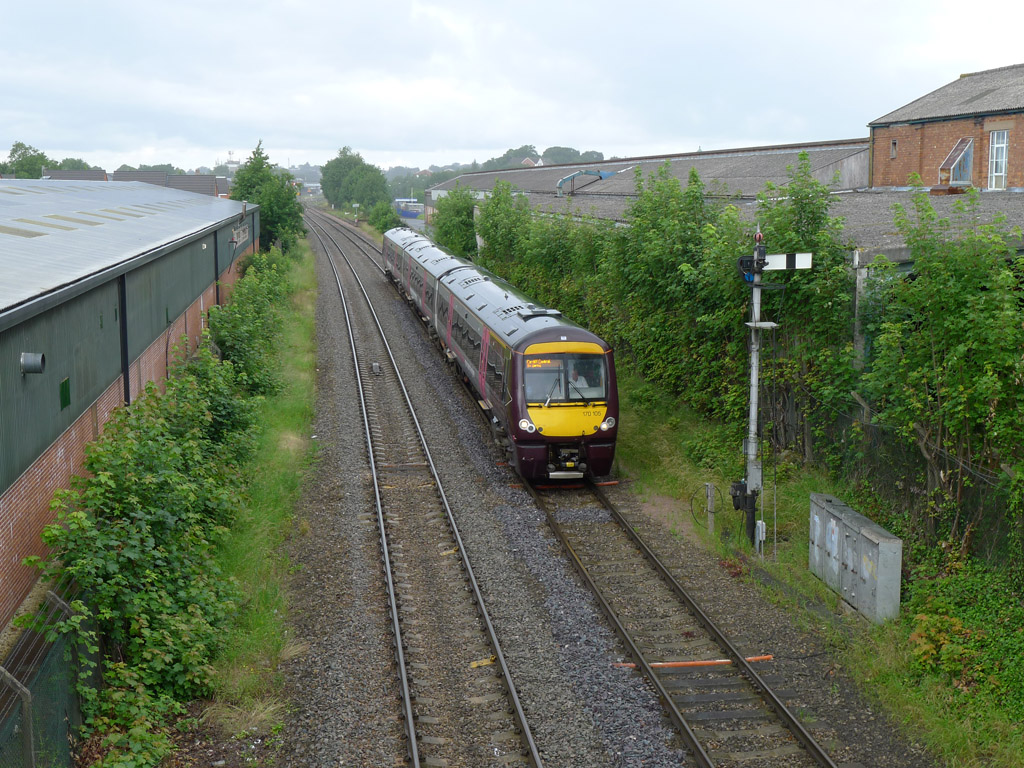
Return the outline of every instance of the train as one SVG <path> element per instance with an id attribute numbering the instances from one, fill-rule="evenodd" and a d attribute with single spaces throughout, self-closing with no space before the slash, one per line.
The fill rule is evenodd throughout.
<path id="1" fill-rule="evenodd" d="M 506 281 L 470 261 L 448 253 L 419 232 L 403 227 L 388 230 L 383 237 L 384 272 L 415 310 L 448 359 L 460 371 L 489 418 L 496 438 L 508 450 L 510 463 L 519 475 L 530 481 L 582 479 L 587 476 L 599 477 L 611 473 L 619 418 L 618 399 L 612 348 L 596 335 L 564 319 L 558 310 L 538 305 Z"/>

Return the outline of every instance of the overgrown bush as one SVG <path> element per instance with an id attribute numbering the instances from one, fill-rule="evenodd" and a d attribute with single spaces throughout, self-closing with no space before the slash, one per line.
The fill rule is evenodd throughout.
<path id="1" fill-rule="evenodd" d="M 437 202 L 436 209 L 433 220 L 434 236 L 438 244 L 457 256 L 472 257 L 476 252 L 476 236 L 473 215 L 476 199 L 472 191 L 467 188 L 457 186 Z"/>
<path id="2" fill-rule="evenodd" d="M 920 674 L 944 678 L 948 682 L 957 707 L 968 710 L 977 705 L 988 706 L 996 702 L 1018 721 L 1024 719 L 1024 624 L 1024 606 L 1006 576 L 985 569 L 976 562 L 967 559 L 937 574 L 919 571 L 909 586 L 906 602 L 906 613 L 911 649 Z"/>
<path id="3" fill-rule="evenodd" d="M 1019 529 L 1024 495 L 1018 479 L 1024 471 L 1024 442 L 1020 431 L 1024 421 L 1024 326 L 1021 321 L 1020 295 L 1024 264 L 1014 250 L 1022 232 L 999 218 L 989 225 L 978 225 L 977 192 L 973 190 L 955 203 L 952 218 L 938 218 L 926 193 L 914 195 L 913 213 L 898 206 L 895 220 L 915 259 L 910 279 L 897 275 L 889 264 L 876 267 L 876 309 L 870 328 L 874 338 L 865 385 L 881 422 L 926 459 L 925 504 L 916 510 L 916 529 L 932 542 L 947 538 L 961 556 L 967 553 L 981 528 L 998 528 L 1005 523 L 984 503 L 964 504 L 975 485 L 999 486 L 1009 497 L 1010 530 Z"/>
<path id="4" fill-rule="evenodd" d="M 279 329 L 279 305 L 287 290 L 287 284 L 279 262 L 282 257 L 277 249 L 272 249 L 268 254 L 258 253 L 253 256 L 243 279 L 236 283 L 229 304 L 211 307 L 209 324 L 212 340 L 223 357 L 233 364 L 239 383 L 250 395 L 266 395 L 277 391 L 280 385 L 279 376 L 271 350 Z"/>
<path id="5" fill-rule="evenodd" d="M 284 281 L 278 270 L 256 264 L 237 285 L 230 304 L 217 312 L 226 349 L 239 356 L 234 361 L 218 359 L 206 337 L 192 358 L 173 363 L 163 393 L 152 381 L 130 407 L 116 409 L 97 440 L 85 448 L 85 476 L 74 478 L 70 489 L 58 491 L 52 504 L 57 519 L 42 534 L 51 554 L 44 559 L 32 557 L 25 562 L 40 568 L 44 577 L 75 584 L 74 616 L 47 631 L 70 636 L 72 646 L 81 650 L 79 687 L 85 719 L 85 734 L 100 739 L 104 766 L 156 766 L 171 747 L 165 731 L 170 718 L 183 712 L 183 703 L 209 693 L 211 665 L 238 602 L 234 586 L 222 575 L 214 557 L 215 549 L 242 506 L 240 462 L 246 458 L 256 424 L 253 382 L 267 384 L 253 374 L 268 365 L 275 303 L 284 295 Z M 103 685 L 93 687 L 97 666 Z M 245 339 L 245 346 L 228 342 Z"/>
<path id="6" fill-rule="evenodd" d="M 401 218 L 395 210 L 392 204 L 386 201 L 380 201 L 373 206 L 368 216 L 368 220 L 369 224 L 382 234 L 387 231 L 393 228 L 402 226 L 402 222 Z"/>

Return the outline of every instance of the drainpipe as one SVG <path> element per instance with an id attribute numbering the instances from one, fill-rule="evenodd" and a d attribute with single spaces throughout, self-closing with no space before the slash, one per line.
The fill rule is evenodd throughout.
<path id="1" fill-rule="evenodd" d="M 122 274 L 117 279 L 118 300 L 119 308 L 119 328 L 121 364 L 123 383 L 123 401 L 126 406 L 131 405 L 130 386 L 130 370 L 128 344 L 126 275 Z"/>
<path id="2" fill-rule="evenodd" d="M 869 151 L 868 184 L 869 188 L 874 188 L 873 179 L 873 165 L 874 151 L 875 129 L 872 127 L 869 134 Z"/>

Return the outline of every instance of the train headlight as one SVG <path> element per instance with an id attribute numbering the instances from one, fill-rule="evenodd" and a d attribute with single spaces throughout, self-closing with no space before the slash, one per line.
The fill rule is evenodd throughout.
<path id="1" fill-rule="evenodd" d="M 607 431 L 615 427 L 616 421 L 617 420 L 613 417 L 610 416 L 601 423 L 600 428 L 601 431 Z"/>
<path id="2" fill-rule="evenodd" d="M 535 425 L 527 418 L 522 418 L 519 423 L 519 428 L 524 431 L 532 434 L 536 429 Z"/>

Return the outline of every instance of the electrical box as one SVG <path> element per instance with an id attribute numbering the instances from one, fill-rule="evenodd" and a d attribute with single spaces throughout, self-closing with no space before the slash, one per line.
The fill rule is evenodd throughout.
<path id="1" fill-rule="evenodd" d="M 823 494 L 810 494 L 809 566 L 812 573 L 838 593 L 849 604 L 872 621 L 878 623 L 897 616 L 899 611 L 903 541 L 836 498 Z"/>

